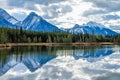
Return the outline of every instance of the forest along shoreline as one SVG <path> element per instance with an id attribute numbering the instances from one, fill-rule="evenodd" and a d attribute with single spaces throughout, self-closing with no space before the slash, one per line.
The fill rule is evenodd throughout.
<path id="1" fill-rule="evenodd" d="M 119 45 L 120 43 L 120 34 L 116 35 L 107 36 L 103 35 L 87 34 L 88 33 L 84 34 L 74 34 L 66 32 L 55 32 L 57 31 L 49 32 L 37 32 L 33 31 L 23 30 L 22 27 L 19 29 L 15 28 L 17 29 L 4 28 L 0 28 L 0 48 L 3 48 L 15 46 L 36 46 L 34 45 L 39 46 L 59 46 L 68 45 L 72 46 L 81 45 L 85 46 L 96 45 Z"/>
<path id="2" fill-rule="evenodd" d="M 55 46 L 68 45 L 72 45 L 70 46 L 75 45 L 85 45 L 83 46 L 87 45 L 85 46 L 89 45 L 87 46 L 92 45 L 116 45 L 118 43 L 108 42 L 93 42 L 87 43 L 89 42 L 84 42 L 80 43 L 10 43 L 0 44 L 0 48 L 8 47 L 19 46 Z"/>

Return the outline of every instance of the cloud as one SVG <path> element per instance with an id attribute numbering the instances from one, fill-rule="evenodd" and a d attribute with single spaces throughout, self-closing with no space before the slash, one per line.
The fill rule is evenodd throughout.
<path id="1" fill-rule="evenodd" d="M 104 20 L 115 20 L 120 19 L 120 16 L 116 15 L 106 15 L 102 17 Z"/>
<path id="2" fill-rule="evenodd" d="M 99 10 L 91 9 L 93 10 L 88 10 L 83 13 L 83 16 L 88 17 L 86 16 L 92 15 L 101 14 L 105 14 L 107 12 L 103 10 Z"/>
<path id="3" fill-rule="evenodd" d="M 21 21 L 24 20 L 31 11 L 31 10 L 24 9 L 20 8 L 16 8 L 12 9 L 6 9 L 7 12 L 12 16 L 16 18 L 16 19 Z"/>
<path id="4" fill-rule="evenodd" d="M 115 30 L 120 30 L 120 25 L 111 25 L 110 27 Z"/>
<path id="5" fill-rule="evenodd" d="M 120 11 L 120 1 L 118 0 L 84 0 L 84 1 L 93 3 L 93 6 L 96 7 L 104 9 L 107 11 L 113 12 L 114 11 Z"/>
<path id="6" fill-rule="evenodd" d="M 35 6 L 34 2 L 35 3 L 34 1 L 26 0 L 17 0 L 19 1 L 13 0 L 7 0 L 7 5 L 12 8 L 21 8 L 31 10 L 36 10 Z"/>
<path id="7" fill-rule="evenodd" d="M 8 6 L 13 7 L 22 8 L 31 9 L 29 10 L 34 10 L 35 8 L 34 4 L 47 5 L 54 3 L 58 3 L 66 0 L 17 0 L 19 1 L 13 0 L 7 0 L 7 2 Z"/>
<path id="8" fill-rule="evenodd" d="M 115 20 L 113 19 L 109 20 L 106 20 L 104 21 L 107 27 L 108 25 L 109 27 L 109 28 L 119 33 L 120 33 L 120 26 L 119 22 L 120 24 L 120 19 Z"/>
<path id="9" fill-rule="evenodd" d="M 0 8 L 7 8 L 7 0 L 0 0 Z"/>
<path id="10" fill-rule="evenodd" d="M 120 78 L 120 73 L 116 73 L 110 72 L 112 73 L 109 73 L 104 76 L 94 77 L 93 80 L 119 80 Z"/>
<path id="11" fill-rule="evenodd" d="M 13 16 L 21 21 L 22 21 L 26 18 L 24 17 L 27 16 L 27 14 L 23 13 L 18 13 L 20 14 L 16 13 L 12 13 L 11 15 L 15 15 Z"/>
<path id="12" fill-rule="evenodd" d="M 67 0 L 33 0 L 36 2 L 40 4 L 49 5 L 47 4 L 56 3 L 62 2 Z"/>
<path id="13" fill-rule="evenodd" d="M 42 10 L 45 14 L 42 16 L 47 19 L 56 18 L 59 16 L 64 15 L 67 13 L 72 12 L 72 7 L 70 5 L 66 5 L 62 4 L 61 5 L 57 4 L 53 4 L 55 5 L 51 5 L 47 7 L 43 7 Z"/>
<path id="14" fill-rule="evenodd" d="M 83 14 L 83 16 L 87 16 L 86 17 L 90 15 L 94 15 L 99 14 L 97 15 L 102 14 L 104 14 L 102 15 L 107 14 L 112 12 L 116 12 L 120 11 L 120 7 L 119 9 L 120 5 L 119 6 L 120 2 L 120 1 L 116 0 L 108 0 L 110 1 L 106 0 L 84 0 L 85 2 L 92 3 L 92 8 L 88 10 L 86 10 Z"/>
<path id="15" fill-rule="evenodd" d="M 20 0 L 16 2 L 16 0 L 9 0 L 7 3 L 10 9 L 11 8 L 12 8 L 10 12 L 16 17 L 16 13 L 18 12 L 18 14 L 19 14 L 23 17 L 20 12 L 20 11 L 18 10 L 23 9 L 22 11 L 24 11 L 21 13 L 25 13 L 28 14 L 28 12 L 33 11 L 35 12 L 45 19 L 49 22 L 53 22 L 51 23 L 55 25 L 58 24 L 60 24 L 57 26 L 60 26 L 61 25 L 58 20 L 62 17 L 63 18 L 65 17 L 66 19 L 65 15 L 68 13 L 71 13 L 73 9 L 71 4 L 71 0 L 70 1 L 62 0 L 44 0 L 46 1 L 40 0 L 33 0 L 35 1 L 31 0 Z M 16 12 L 13 12 L 14 9 L 17 9 Z M 55 20 L 56 18 L 56 22 Z M 26 15 L 25 16 L 26 18 Z"/>

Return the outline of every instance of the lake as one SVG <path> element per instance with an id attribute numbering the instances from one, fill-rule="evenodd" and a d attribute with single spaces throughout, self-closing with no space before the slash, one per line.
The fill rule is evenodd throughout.
<path id="1" fill-rule="evenodd" d="M 68 45 L 64 46 L 21 46 L 13 47 L 9 49 L 6 49 L 0 50 L 0 80 L 119 80 L 120 78 L 120 46 L 116 45 L 109 45 L 85 46 L 73 46 Z"/>

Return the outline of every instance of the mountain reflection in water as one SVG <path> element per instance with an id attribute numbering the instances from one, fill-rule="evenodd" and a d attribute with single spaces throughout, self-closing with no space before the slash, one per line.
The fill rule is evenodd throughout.
<path id="1" fill-rule="evenodd" d="M 75 80 L 109 80 L 108 76 L 116 74 L 114 79 L 118 80 L 120 73 L 119 75 L 120 69 L 120 65 L 116 62 L 120 62 L 120 57 L 119 50 L 120 50 L 119 46 L 105 45 L 103 46 L 49 46 L 51 47 L 45 46 L 35 46 L 17 47 L 13 47 L 9 50 L 0 50 L 0 80 L 42 80 L 57 80 L 55 79 L 62 80 L 70 79 Z"/>

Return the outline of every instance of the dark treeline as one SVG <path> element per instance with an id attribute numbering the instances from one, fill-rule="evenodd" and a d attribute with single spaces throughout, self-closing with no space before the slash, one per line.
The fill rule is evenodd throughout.
<path id="1" fill-rule="evenodd" d="M 72 34 L 65 32 L 38 32 L 32 31 L 22 30 L 22 28 L 18 29 L 2 28 L 0 28 L 0 43 L 44 43 L 42 42 L 47 43 L 67 43 L 82 42 L 111 42 L 120 43 L 120 35 L 110 36 L 95 35 L 85 34 Z"/>

